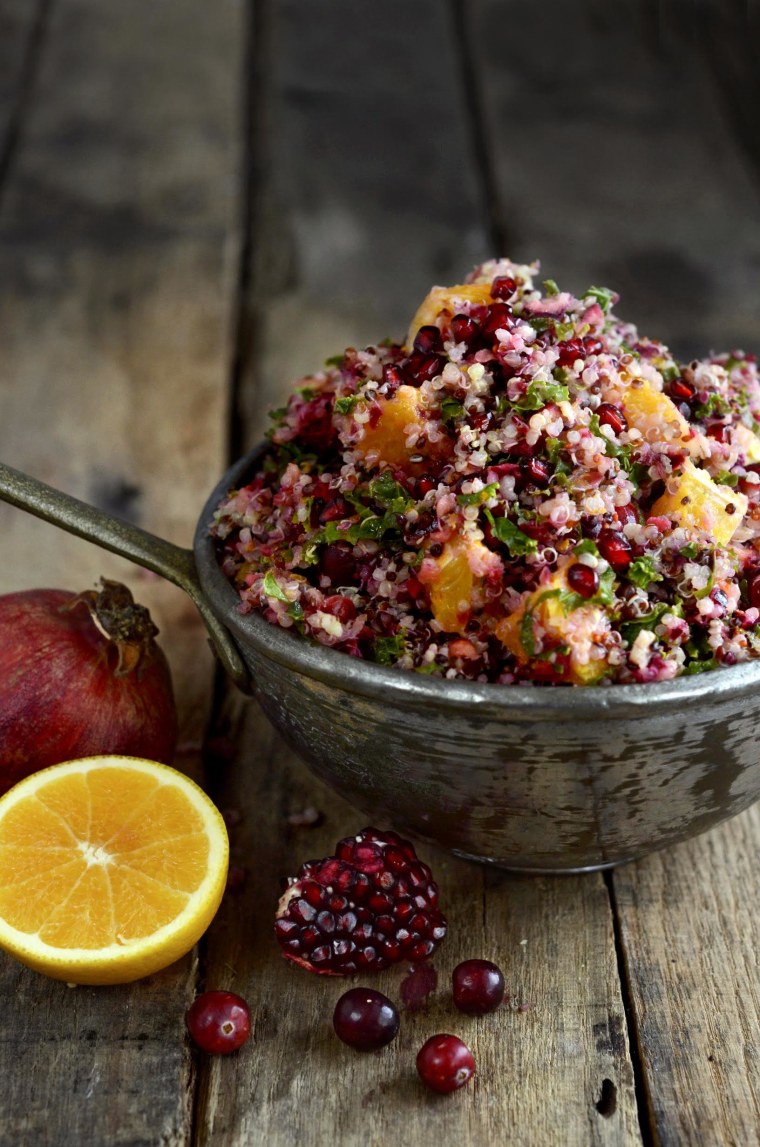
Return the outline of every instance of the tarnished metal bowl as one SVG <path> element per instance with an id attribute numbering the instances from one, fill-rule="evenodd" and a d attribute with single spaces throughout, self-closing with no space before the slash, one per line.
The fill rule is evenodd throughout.
<path id="1" fill-rule="evenodd" d="M 467 858 L 503 867 L 538 872 L 567 872 L 611 867 L 696 835 L 745 809 L 760 796 L 760 745 L 755 731 L 760 717 L 760 661 L 658 684 L 584 687 L 503 686 L 440 680 L 370 664 L 311 642 L 239 610 L 239 597 L 220 571 L 208 529 L 215 508 L 229 490 L 244 483 L 255 467 L 261 446 L 225 473 L 200 515 L 192 552 L 178 549 L 0 466 L 0 496 L 162 573 L 184 587 L 198 604 L 229 673 L 244 685 L 248 673 L 252 689 L 272 723 L 319 776 L 376 823 L 424 838 Z"/>

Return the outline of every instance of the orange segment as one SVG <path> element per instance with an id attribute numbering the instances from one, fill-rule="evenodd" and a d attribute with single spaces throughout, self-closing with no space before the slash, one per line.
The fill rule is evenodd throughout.
<path id="1" fill-rule="evenodd" d="M 401 385 L 391 399 L 380 400 L 381 412 L 374 425 L 366 425 L 361 439 L 354 449 L 363 456 L 377 452 L 380 462 L 412 472 L 425 463 L 411 463 L 411 458 L 417 455 L 424 459 L 445 457 L 451 447 L 447 436 L 432 442 L 428 441 L 424 434 L 424 429 L 428 416 L 420 389 L 407 385 Z M 413 430 L 419 430 L 421 437 L 410 446 L 406 442 Z"/>
<path id="2" fill-rule="evenodd" d="M 708 473 L 687 460 L 680 472 L 673 477 L 674 487 L 673 492 L 667 491 L 652 505 L 652 514 L 669 517 L 679 525 L 699 529 L 710 535 L 718 545 L 725 546 L 729 544 L 748 509 L 748 499 L 740 492 L 729 487 L 715 483 Z"/>
<path id="3" fill-rule="evenodd" d="M 436 286 L 432 288 L 419 307 L 410 325 L 407 337 L 407 345 L 411 347 L 417 332 L 422 326 L 435 325 L 438 317 L 442 315 L 448 319 L 462 310 L 463 305 L 486 304 L 493 302 L 491 291 L 491 281 L 486 282 L 463 284 L 446 287 Z"/>
<path id="4" fill-rule="evenodd" d="M 228 861 L 228 839 L 222 816 L 201 789 L 178 771 L 154 762 L 124 757 L 96 757 L 57 765 L 26 778 L 0 799 L 0 945 L 28 966 L 53 977 L 76 983 L 121 983 L 154 973 L 185 954 L 206 930 L 218 907 L 225 885 Z"/>

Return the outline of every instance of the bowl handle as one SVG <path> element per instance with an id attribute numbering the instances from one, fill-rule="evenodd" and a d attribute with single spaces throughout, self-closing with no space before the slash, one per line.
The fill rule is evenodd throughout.
<path id="1" fill-rule="evenodd" d="M 0 462 L 0 499 L 134 562 L 168 579 L 187 593 L 198 609 L 204 622 L 214 649 L 227 674 L 243 692 L 252 693 L 251 679 L 244 660 L 228 629 L 221 623 L 211 609 L 201 587 L 192 550 L 182 548 L 66 494 Z"/>

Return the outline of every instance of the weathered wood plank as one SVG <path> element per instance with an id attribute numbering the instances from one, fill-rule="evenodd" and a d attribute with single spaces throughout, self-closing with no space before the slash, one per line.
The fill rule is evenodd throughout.
<path id="1" fill-rule="evenodd" d="M 552 1 L 542 7 L 540 27 L 530 6 L 510 6 L 508 15 L 499 0 L 476 0 L 465 9 L 505 226 L 515 237 L 514 257 L 541 258 L 544 272 L 577 291 L 599 280 L 621 292 L 620 312 L 686 357 L 736 346 L 757 350 L 756 289 L 760 247 L 760 210 L 755 183 L 695 31 L 702 11 L 722 8 L 717 1 L 699 5 L 620 3 Z M 745 52 L 739 41 L 724 49 Z"/>
<path id="2" fill-rule="evenodd" d="M 756 1142 L 760 1125 L 760 976 L 758 968 L 760 929 L 757 912 L 760 811 L 757 806 L 705 836 L 615 872 L 614 886 L 652 1110 L 661 1147 L 713 1144 L 747 1144 Z"/>
<path id="3" fill-rule="evenodd" d="M 0 219 L 0 455 L 9 463 L 187 546 L 201 505 L 224 464 L 228 372 L 234 295 L 239 131 L 236 102 L 242 14 L 233 4 L 208 6 L 196 0 L 156 6 L 147 0 L 107 7 L 89 0 L 62 0 L 54 8 L 33 101 L 17 148 Z M 0 959 L 0 990 L 5 1001 L 0 1048 L 0 1138 L 10 1143 L 187 1144 L 192 1130 L 191 1060 L 184 1031 L 184 1012 L 198 980 L 195 959 L 190 958 L 136 986 L 101 990 L 49 983 L 5 958 Z M 102 574 L 123 579 L 152 611 L 173 669 L 181 719 L 179 766 L 197 772 L 213 668 L 203 629 L 191 604 L 177 588 L 5 505 L 0 505 L 4 560 L 0 565 L 1 592 L 43 585 L 87 589 Z"/>
<path id="4" fill-rule="evenodd" d="M 536 881 L 494 876 L 423 847 L 441 882 L 451 933 L 436 961 L 441 985 L 427 1015 L 404 1015 L 399 1039 L 381 1054 L 360 1057 L 339 1044 L 330 1030 L 333 1003 L 348 985 L 299 973 L 279 957 L 271 931 L 280 879 L 309 857 L 326 854 L 338 838 L 361 827 L 364 819 L 314 780 L 273 735 L 255 706 L 231 700 L 218 743 L 238 747 L 219 775 L 218 802 L 238 808 L 242 820 L 232 829 L 233 860 L 247 867 L 248 882 L 236 898 L 229 897 L 208 937 L 205 968 L 207 986 L 239 990 L 253 1006 L 255 1042 L 233 1059 L 201 1065 L 198 1142 L 241 1147 L 244 1143 L 374 1145 L 393 1142 L 542 1145 L 640 1144 L 608 897 L 602 878 Z M 279 404 L 294 380 L 337 350 L 400 332 L 431 281 L 456 280 L 489 251 L 457 57 L 446 9 L 433 3 L 392 3 L 376 10 L 343 2 L 324 5 L 316 25 L 304 0 L 287 0 L 271 7 L 271 44 L 258 47 L 270 64 L 267 114 L 259 107 L 257 168 L 272 178 L 254 217 L 251 316 L 259 333 L 240 396 L 242 442 L 258 438 L 266 407 Z M 463 956 L 488 956 L 503 963 L 514 995 L 533 1004 L 525 1014 L 506 1009 L 481 1021 L 466 1021 L 449 1003 L 448 976 Z M 471 1040 L 480 1066 L 479 1078 L 463 1093 L 445 1102 L 425 1092 L 413 1069 L 416 1051 L 430 1033 L 450 1029 Z M 312 805 L 325 812 L 325 824 L 314 830 L 289 828 L 286 816 Z M 394 969 L 375 981 L 397 999 L 404 969 Z M 390 64 L 404 83 L 389 83 Z"/>
<path id="5" fill-rule="evenodd" d="M 332 1032 L 331 1019 L 335 1001 L 352 983 L 372 983 L 400 1004 L 399 987 L 409 965 L 350 981 L 314 976 L 290 966 L 279 956 L 271 927 L 281 878 L 294 873 L 305 859 L 329 854 L 337 839 L 363 828 L 366 819 L 316 781 L 278 740 L 253 704 L 231 701 L 218 745 L 240 745 L 232 761 L 226 759 L 216 799 L 241 817 L 231 830 L 233 861 L 244 866 L 247 880 L 236 896 L 228 895 L 209 936 L 205 969 L 207 986 L 237 991 L 250 1000 L 255 1038 L 235 1059 L 209 1061 L 201 1078 L 199 1142 L 231 1147 L 259 1141 L 279 1147 L 335 1142 L 347 1147 L 363 1144 L 458 1142 L 477 1147 L 508 1141 L 522 1147 L 641 1144 L 615 955 L 608 895 L 602 878 L 529 878 L 489 873 L 422 844 L 418 849 L 439 881 L 451 930 L 433 961 L 440 983 L 426 1013 L 403 1012 L 399 1037 L 382 1052 L 362 1056 L 342 1046 Z M 417 1050 L 430 1035 L 443 1031 L 456 1033 L 472 1047 L 479 1068 L 475 1082 L 449 1101 L 428 1093 L 417 1078 L 414 1063 Z M 504 970 L 514 1005 L 477 1020 L 460 1014 L 451 1003 L 450 978 L 454 965 L 471 956 L 494 959 Z M 287 817 L 308 807 L 324 812 L 324 823 L 315 828 L 292 828 Z"/>

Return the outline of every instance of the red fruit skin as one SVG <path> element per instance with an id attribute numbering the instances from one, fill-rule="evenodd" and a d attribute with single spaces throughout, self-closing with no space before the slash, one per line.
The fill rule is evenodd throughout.
<path id="1" fill-rule="evenodd" d="M 251 1036 L 251 1020 L 250 1011 L 245 1000 L 237 994 L 225 991 L 210 990 L 197 997 L 186 1012 L 186 1026 L 191 1037 L 198 1048 L 210 1054 L 225 1055 L 237 1051 Z"/>
<path id="2" fill-rule="evenodd" d="M 0 596 L 0 795 L 23 778 L 43 768 L 67 760 L 106 753 L 132 755 L 170 764 L 176 747 L 177 719 L 168 664 L 160 648 L 153 642 L 135 669 L 123 676 L 115 676 L 118 655 L 116 645 L 99 632 L 84 603 L 66 609 L 79 595 L 63 590 L 37 589 Z"/>
<path id="3" fill-rule="evenodd" d="M 456 1036 L 443 1033 L 432 1037 L 421 1047 L 416 1059 L 417 1070 L 421 1079 L 430 1089 L 442 1094 L 447 1094 L 464 1086 L 475 1072 L 476 1067 L 474 1058 L 469 1048 Z"/>

